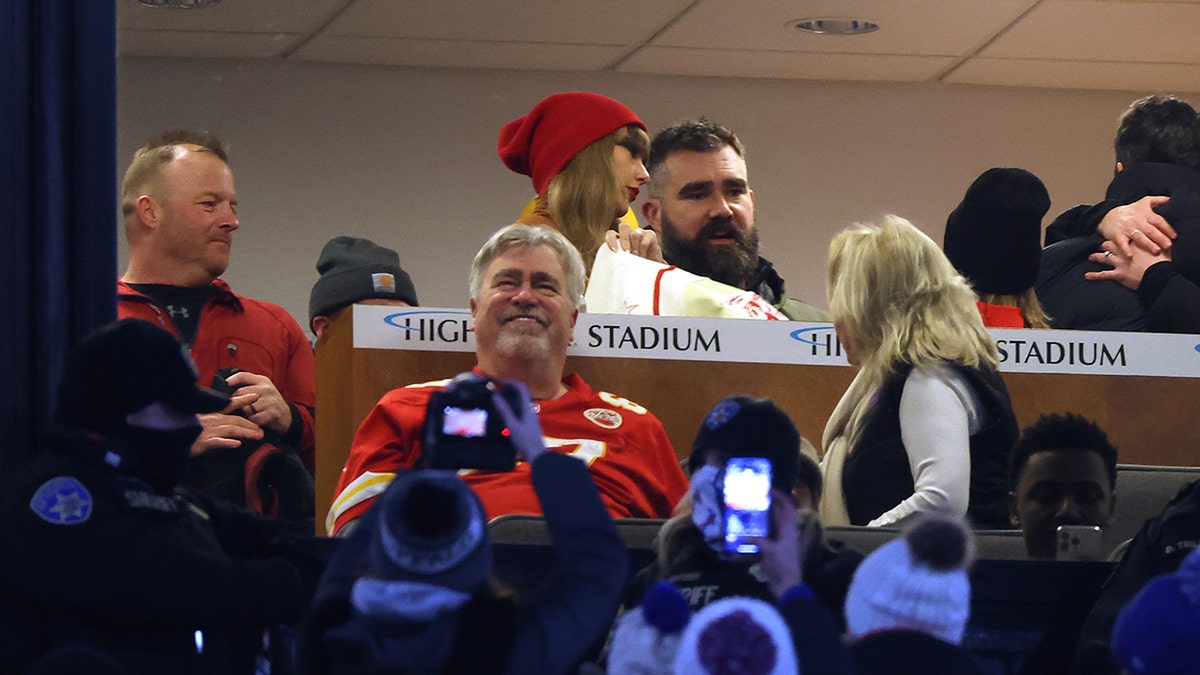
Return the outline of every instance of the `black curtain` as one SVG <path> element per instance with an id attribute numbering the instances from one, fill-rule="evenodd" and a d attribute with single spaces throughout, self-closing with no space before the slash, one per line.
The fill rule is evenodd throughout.
<path id="1" fill-rule="evenodd" d="M 16 464 L 34 451 L 48 426 L 66 353 L 79 338 L 115 317 L 116 237 L 116 100 L 115 3 L 111 0 L 0 0 L 0 228 L 0 272 L 3 276 L 0 313 L 0 478 L 10 475 Z"/>

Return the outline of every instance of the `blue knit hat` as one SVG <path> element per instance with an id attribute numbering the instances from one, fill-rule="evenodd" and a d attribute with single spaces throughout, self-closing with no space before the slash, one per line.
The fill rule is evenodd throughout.
<path id="1" fill-rule="evenodd" d="M 1114 627 L 1111 646 L 1118 663 L 1131 674 L 1176 675 L 1195 673 L 1200 666 L 1200 549 L 1188 555 L 1176 572 L 1159 576 L 1151 580 L 1120 613 Z"/>
<path id="2" fill-rule="evenodd" d="M 453 471 L 426 470 L 410 472 L 396 476 L 375 507 L 380 510 L 378 528 L 369 551 L 369 564 L 373 576 L 394 580 L 415 581 L 469 593 L 483 585 L 492 566 L 492 552 L 486 528 L 486 516 L 478 497 Z"/>

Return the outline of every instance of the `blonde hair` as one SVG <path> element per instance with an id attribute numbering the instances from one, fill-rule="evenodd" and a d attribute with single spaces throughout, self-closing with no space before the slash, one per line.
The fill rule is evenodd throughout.
<path id="1" fill-rule="evenodd" d="M 228 164 L 227 151 L 225 145 L 213 134 L 207 131 L 184 129 L 172 129 L 163 132 L 149 141 L 136 151 L 134 158 L 124 174 L 121 189 L 121 204 L 123 216 L 127 218 L 134 212 L 139 195 L 152 187 L 156 187 L 164 167 L 182 155 L 181 149 L 211 154 Z"/>
<path id="2" fill-rule="evenodd" d="M 1035 291 L 1032 287 L 1016 295 L 1008 294 L 980 294 L 980 300 L 987 304 L 1017 307 L 1021 312 L 1026 328 L 1043 329 L 1050 328 L 1049 322 L 1050 318 L 1038 299 Z"/>
<path id="3" fill-rule="evenodd" d="M 632 124 L 617 129 L 585 147 L 548 184 L 545 196 L 549 217 L 566 237 L 582 254 L 586 268 L 589 272 L 598 247 L 604 242 L 605 232 L 614 228 L 621 214 L 616 213 L 627 198 L 624 193 L 625 186 L 612 167 L 613 150 L 619 145 L 630 144 L 639 149 L 640 157 L 646 157 L 649 140 L 645 131 L 638 126 Z"/>
<path id="4" fill-rule="evenodd" d="M 872 383 L 877 386 L 901 363 L 918 367 L 951 361 L 969 367 L 997 368 L 999 360 L 996 346 L 986 330 L 976 305 L 976 295 L 965 279 L 959 274 L 934 241 L 900 216 L 889 215 L 878 225 L 858 224 L 835 235 L 829 248 L 828 293 L 830 312 Z"/>

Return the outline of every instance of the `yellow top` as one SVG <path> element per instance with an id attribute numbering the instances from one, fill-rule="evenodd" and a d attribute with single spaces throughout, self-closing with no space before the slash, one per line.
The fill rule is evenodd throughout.
<path id="1" fill-rule="evenodd" d="M 538 197 L 536 195 L 528 202 L 515 222 L 523 223 L 530 222 L 533 215 L 537 210 Z M 621 221 L 628 223 L 631 229 L 636 230 L 641 229 L 632 205 L 622 217 Z"/>

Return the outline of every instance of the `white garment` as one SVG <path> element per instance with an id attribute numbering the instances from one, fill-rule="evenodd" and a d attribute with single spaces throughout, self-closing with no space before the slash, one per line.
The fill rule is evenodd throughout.
<path id="1" fill-rule="evenodd" d="M 966 515 L 969 499 L 970 471 L 970 436 L 982 429 L 982 405 L 969 383 L 950 366 L 940 365 L 913 370 L 905 382 L 900 401 L 900 418 L 901 438 L 907 454 L 914 483 L 914 494 L 870 522 L 867 526 L 889 526 L 901 523 L 918 513 L 939 510 L 949 510 L 959 515 Z"/>
<path id="2" fill-rule="evenodd" d="M 970 384 L 949 365 L 939 364 L 913 369 L 904 382 L 899 411 L 901 439 L 907 454 L 915 493 L 870 522 L 867 526 L 896 526 L 922 512 L 947 510 L 963 516 L 968 508 L 970 479 L 970 437 L 983 427 L 983 406 Z M 842 468 L 851 449 L 847 440 L 852 434 L 844 427 L 839 434 L 827 426 L 822 466 L 826 481 L 826 496 L 841 503 L 827 503 L 823 496 L 821 507 L 822 522 L 827 525 L 849 524 L 841 488 Z M 857 407 L 864 395 L 873 396 L 876 392 L 856 392 L 854 382 L 846 394 L 857 394 L 849 401 L 845 395 L 835 410 L 834 418 L 844 407 Z"/>

